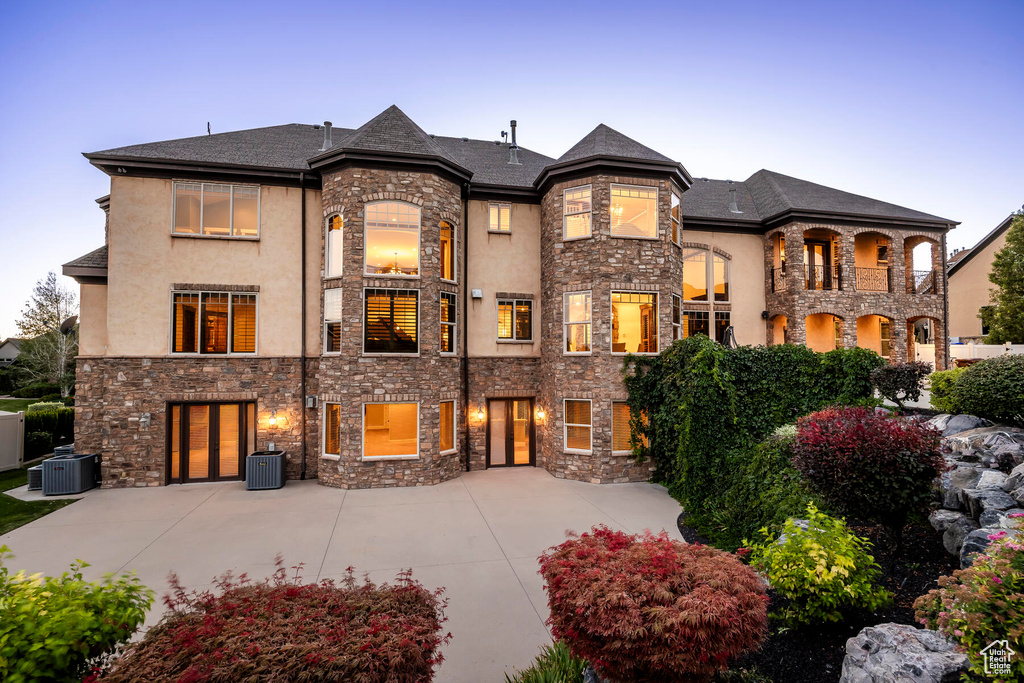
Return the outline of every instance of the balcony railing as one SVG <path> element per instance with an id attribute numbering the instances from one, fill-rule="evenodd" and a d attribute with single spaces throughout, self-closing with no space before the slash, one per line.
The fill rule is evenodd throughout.
<path id="1" fill-rule="evenodd" d="M 787 291 L 786 269 L 783 267 L 773 269 L 772 288 L 772 292 L 776 292 Z"/>
<path id="2" fill-rule="evenodd" d="M 935 270 L 930 270 L 918 271 L 913 271 L 914 279 L 914 288 L 913 293 L 924 294 L 936 294 Z"/>
<path id="3" fill-rule="evenodd" d="M 856 291 L 881 292 L 891 292 L 891 268 L 865 267 L 855 267 L 856 287 Z"/>
<path id="4" fill-rule="evenodd" d="M 816 290 L 835 291 L 842 290 L 842 271 L 840 266 L 811 266 L 805 265 L 805 287 L 809 290 Z"/>

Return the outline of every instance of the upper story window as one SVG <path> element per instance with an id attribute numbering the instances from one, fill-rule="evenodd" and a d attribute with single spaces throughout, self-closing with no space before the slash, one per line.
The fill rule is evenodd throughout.
<path id="1" fill-rule="evenodd" d="M 440 353 L 445 354 L 455 354 L 457 350 L 457 294 L 441 291 L 440 298 L 440 330 L 441 334 L 440 341 Z"/>
<path id="2" fill-rule="evenodd" d="M 683 298 L 687 301 L 709 301 L 709 283 L 713 283 L 714 301 L 719 302 L 728 302 L 730 298 L 730 271 L 728 259 L 718 254 L 704 249 L 692 248 L 685 248 L 683 254 Z"/>
<path id="3" fill-rule="evenodd" d="M 566 190 L 563 197 L 563 240 L 569 240 L 591 237 L 592 206 L 590 185 Z"/>
<path id="4" fill-rule="evenodd" d="M 440 221 L 440 248 L 441 270 L 441 278 L 450 281 L 456 281 L 456 267 L 457 262 L 456 255 L 456 244 L 455 231 L 453 225 L 447 221 Z"/>
<path id="5" fill-rule="evenodd" d="M 611 292 L 612 318 L 612 331 L 611 336 L 613 353 L 658 353 L 658 316 L 657 294 L 634 292 Z"/>
<path id="6" fill-rule="evenodd" d="M 564 354 L 584 353 L 590 354 L 591 350 L 592 326 L 592 307 L 591 292 L 568 292 L 563 294 L 564 345 Z"/>
<path id="7" fill-rule="evenodd" d="M 339 353 L 341 349 L 342 303 L 342 289 L 338 288 L 324 290 L 324 353 Z"/>
<path id="8" fill-rule="evenodd" d="M 488 230 L 491 232 L 504 233 L 510 233 L 511 229 L 510 222 L 511 204 L 490 202 L 488 205 L 489 219 L 489 226 Z"/>
<path id="9" fill-rule="evenodd" d="M 498 339 L 502 341 L 532 341 L 532 300 L 499 299 L 497 303 L 498 307 Z"/>
<path id="10" fill-rule="evenodd" d="M 682 338 L 681 326 L 682 322 L 681 313 L 681 297 L 676 294 L 671 294 L 672 320 L 672 341 L 676 341 Z"/>
<path id="11" fill-rule="evenodd" d="M 336 277 L 342 275 L 343 241 L 342 237 L 343 221 L 340 215 L 334 214 L 327 219 L 325 245 L 325 277 Z"/>
<path id="12" fill-rule="evenodd" d="M 364 327 L 364 353 L 418 354 L 418 291 L 402 289 L 365 289 L 364 294 L 365 304 Z"/>
<path id="13" fill-rule="evenodd" d="M 671 232 L 671 239 L 674 244 L 680 244 L 681 228 L 681 198 L 674 190 L 671 194 L 671 210 L 670 214 Z"/>
<path id="14" fill-rule="evenodd" d="M 252 354 L 256 352 L 257 295 L 253 293 L 201 292 L 172 292 L 171 353 L 210 354 Z"/>
<path id="15" fill-rule="evenodd" d="M 657 205 L 658 189 L 651 187 L 616 185 L 612 184 L 611 189 L 611 204 L 610 208 L 611 224 L 611 235 L 617 237 L 657 238 Z"/>
<path id="16" fill-rule="evenodd" d="M 418 276 L 420 272 L 419 262 L 420 256 L 420 209 L 414 205 L 397 202 L 378 202 L 365 205 L 364 275 L 407 276 Z"/>
<path id="17" fill-rule="evenodd" d="M 259 204 L 260 190 L 259 186 L 187 182 L 174 182 L 173 234 L 223 237 L 256 238 L 259 233 Z"/>

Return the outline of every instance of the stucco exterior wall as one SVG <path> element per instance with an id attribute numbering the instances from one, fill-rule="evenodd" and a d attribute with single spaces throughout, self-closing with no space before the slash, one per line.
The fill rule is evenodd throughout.
<path id="1" fill-rule="evenodd" d="M 514 356 L 519 357 L 540 357 L 541 305 L 540 205 L 511 204 L 511 234 L 488 233 L 489 223 L 488 201 L 472 200 L 467 203 L 468 241 L 468 274 L 467 293 L 473 289 L 482 289 L 483 299 L 468 299 L 468 356 L 475 357 Z M 497 296 L 498 292 L 533 294 L 533 343 L 497 342 Z"/>
<path id="2" fill-rule="evenodd" d="M 982 326 L 979 314 L 981 307 L 990 304 L 990 292 L 994 287 L 988 278 L 995 254 L 1005 246 L 1006 238 L 1005 232 L 974 256 L 949 278 L 949 335 L 955 337 L 974 337 L 982 335 Z"/>
<path id="3" fill-rule="evenodd" d="M 80 287 L 80 297 L 79 354 L 85 356 L 97 356 L 105 354 L 107 345 L 107 285 L 83 284 Z"/>

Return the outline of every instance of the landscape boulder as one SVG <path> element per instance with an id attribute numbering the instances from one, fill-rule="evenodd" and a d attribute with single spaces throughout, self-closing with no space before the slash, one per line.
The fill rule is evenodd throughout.
<path id="1" fill-rule="evenodd" d="M 964 489 L 974 488 L 982 473 L 978 468 L 967 466 L 957 466 L 956 468 L 942 474 L 940 482 L 940 490 L 942 497 L 941 503 L 944 508 L 955 510 L 959 509 L 963 506 L 962 493 Z"/>
<path id="2" fill-rule="evenodd" d="M 976 555 L 983 552 L 993 541 L 990 536 L 1004 532 L 1007 538 L 1015 538 L 1019 535 L 1019 531 L 1015 529 L 1010 530 L 997 528 L 979 528 L 969 533 L 965 539 L 960 552 L 960 560 L 961 568 L 966 568 L 971 566 Z"/>
<path id="3" fill-rule="evenodd" d="M 960 674 L 967 671 L 969 666 L 967 655 L 956 652 L 952 642 L 936 631 L 919 629 L 908 625 L 888 623 L 864 629 L 856 636 L 847 641 L 840 683 L 892 683 L 896 682 L 931 683 L 957 683 L 960 679 Z"/>
<path id="4" fill-rule="evenodd" d="M 1019 464 L 1011 470 L 1010 474 L 1004 482 L 1002 486 L 1004 491 L 1010 492 L 1024 485 L 1024 464 Z"/>
<path id="5" fill-rule="evenodd" d="M 971 516 L 976 519 L 980 518 L 981 514 L 987 510 L 1005 510 L 1017 506 L 1016 500 L 1003 491 L 1001 488 L 978 488 L 966 489 L 962 491 L 962 499 Z"/>
<path id="6" fill-rule="evenodd" d="M 943 430 L 943 436 L 951 436 L 974 429 L 991 426 L 993 424 L 987 420 L 971 415 L 955 415 L 948 420 Z"/>
<path id="7" fill-rule="evenodd" d="M 1015 514 L 1020 514 L 1024 515 L 1024 509 L 1018 507 L 1005 510 L 987 510 L 983 512 L 978 521 L 982 527 L 986 527 L 1006 529 L 1011 529 L 1016 528 L 1021 519 L 1009 516 Z"/>
<path id="8" fill-rule="evenodd" d="M 943 544 L 946 551 L 952 555 L 956 556 L 960 556 L 960 551 L 968 534 L 980 527 L 971 517 L 964 516 L 951 522 L 947 527 L 943 534 Z"/>
<path id="9" fill-rule="evenodd" d="M 929 516 L 929 521 L 936 531 L 941 532 L 945 532 L 950 526 L 959 521 L 966 518 L 966 515 L 962 512 L 946 509 L 935 509 Z"/>

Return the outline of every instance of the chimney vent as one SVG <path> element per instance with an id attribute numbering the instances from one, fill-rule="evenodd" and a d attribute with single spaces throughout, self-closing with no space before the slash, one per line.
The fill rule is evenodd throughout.
<path id="1" fill-rule="evenodd" d="M 730 200 L 729 209 L 731 213 L 740 214 L 745 213 L 738 208 L 735 188 L 730 188 Z"/>
<path id="2" fill-rule="evenodd" d="M 521 165 L 518 159 L 518 147 L 516 141 L 516 128 L 517 124 L 516 120 L 511 120 L 510 123 L 511 133 L 510 158 L 508 163 L 512 165 Z"/>
<path id="3" fill-rule="evenodd" d="M 329 121 L 325 121 L 323 125 L 324 127 L 324 140 L 323 145 L 320 150 L 321 152 L 329 150 L 333 146 L 332 139 L 332 123 Z"/>

